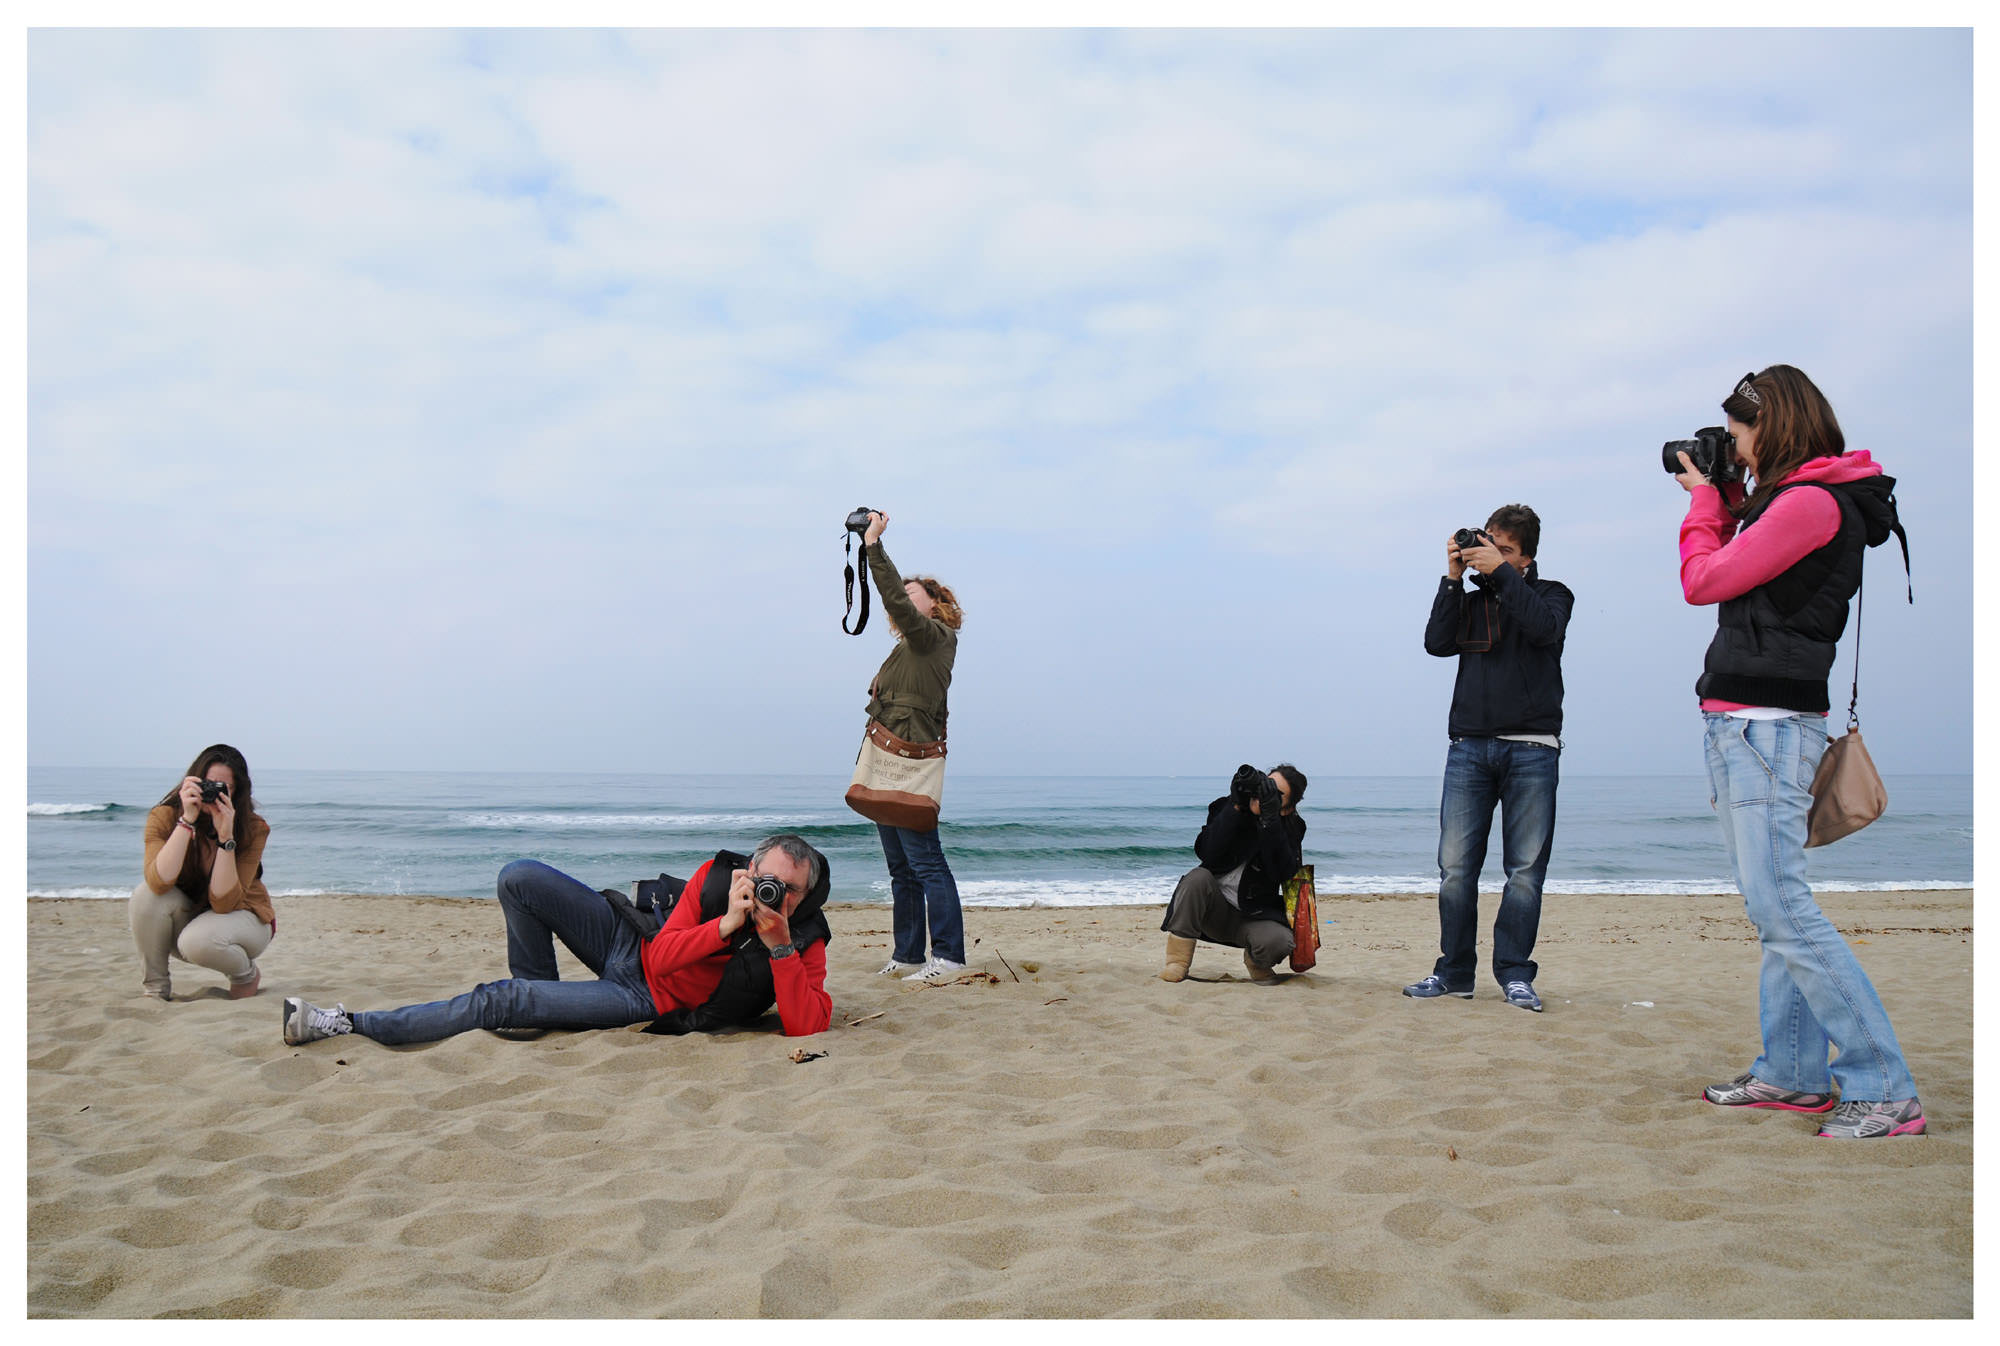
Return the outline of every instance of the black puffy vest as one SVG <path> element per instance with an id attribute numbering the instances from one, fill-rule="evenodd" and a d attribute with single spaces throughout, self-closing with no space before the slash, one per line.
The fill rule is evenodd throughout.
<path id="1" fill-rule="evenodd" d="M 1860 586 L 1866 548 L 1903 532 L 1895 514 L 1894 478 L 1878 476 L 1845 483 L 1799 482 L 1771 494 L 1745 517 L 1740 529 L 1751 528 L 1779 496 L 1793 489 L 1826 489 L 1840 506 L 1841 522 L 1833 538 L 1770 581 L 1719 605 L 1718 626 L 1695 689 L 1699 697 L 1821 714 L 1829 710 L 1828 676 L 1848 617 L 1850 600 Z"/>

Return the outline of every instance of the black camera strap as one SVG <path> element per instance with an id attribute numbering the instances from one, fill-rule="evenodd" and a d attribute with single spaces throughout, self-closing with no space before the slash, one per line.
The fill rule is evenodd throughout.
<path id="1" fill-rule="evenodd" d="M 856 535 L 850 530 L 845 536 L 844 552 L 848 558 L 844 568 L 844 580 L 846 611 L 842 619 L 842 630 L 848 634 L 857 636 L 864 631 L 870 612 L 870 599 L 867 576 L 867 543 L 865 538 L 861 541 L 860 552 L 861 569 L 860 578 L 861 603 L 859 621 L 849 630 L 848 622 L 853 613 L 856 570 L 853 561 L 853 546 Z"/>

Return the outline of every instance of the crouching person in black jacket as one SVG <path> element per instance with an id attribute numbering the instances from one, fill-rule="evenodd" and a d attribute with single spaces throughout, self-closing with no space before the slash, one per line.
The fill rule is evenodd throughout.
<path id="1" fill-rule="evenodd" d="M 1245 967 L 1253 983 L 1275 984 L 1275 965 L 1291 954 L 1295 940 L 1286 915 L 1281 886 L 1300 868 L 1305 821 L 1295 812 L 1308 784 L 1304 774 L 1287 762 L 1266 775 L 1247 763 L 1238 769 L 1225 796 L 1214 801 L 1193 847 L 1201 863 L 1182 878 L 1169 904 L 1161 929 L 1169 934 L 1162 980 L 1176 982 L 1186 978 L 1198 939 L 1243 948 Z"/>

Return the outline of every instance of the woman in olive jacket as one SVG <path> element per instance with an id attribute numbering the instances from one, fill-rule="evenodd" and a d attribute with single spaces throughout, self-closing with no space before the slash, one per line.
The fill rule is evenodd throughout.
<path id="1" fill-rule="evenodd" d="M 879 542 L 890 521 L 886 513 L 872 512 L 864 535 L 870 567 L 897 642 L 871 682 L 868 717 L 895 736 L 913 743 L 934 743 L 946 737 L 947 701 L 963 615 L 951 589 L 931 576 L 903 579 Z M 965 970 L 965 947 L 961 906 L 955 879 L 942 851 L 936 827 L 925 831 L 877 824 L 892 883 L 894 954 L 880 974 L 936 983 L 948 981 Z M 928 926 L 929 957 L 924 949 Z"/>

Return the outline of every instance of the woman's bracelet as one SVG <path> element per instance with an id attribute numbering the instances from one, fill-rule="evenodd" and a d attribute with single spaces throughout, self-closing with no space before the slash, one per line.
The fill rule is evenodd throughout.
<path id="1" fill-rule="evenodd" d="M 183 818 L 176 818 L 177 826 L 188 830 L 191 834 L 195 832 L 194 825 Z"/>

